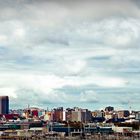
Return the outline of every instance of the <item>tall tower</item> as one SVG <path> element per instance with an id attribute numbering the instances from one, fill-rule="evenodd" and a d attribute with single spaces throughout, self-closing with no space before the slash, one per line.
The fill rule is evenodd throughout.
<path id="1" fill-rule="evenodd" d="M 0 114 L 8 114 L 9 112 L 9 97 L 7 96 L 0 96 Z"/>

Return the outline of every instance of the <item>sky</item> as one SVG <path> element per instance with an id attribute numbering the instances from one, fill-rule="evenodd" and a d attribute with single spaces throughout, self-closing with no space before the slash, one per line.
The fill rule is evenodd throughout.
<path id="1" fill-rule="evenodd" d="M 117 109 L 127 109 L 131 108 L 136 110 L 140 110 L 140 45 L 140 0 L 81 0 L 0 0 L 0 96 L 4 95 L 8 95 L 10 99 L 10 108 L 26 108 L 28 105 L 43 108 L 51 108 L 63 106 L 66 107 L 77 107 L 88 108 L 92 110 L 97 109 L 101 109 L 107 106 L 113 106 Z"/>

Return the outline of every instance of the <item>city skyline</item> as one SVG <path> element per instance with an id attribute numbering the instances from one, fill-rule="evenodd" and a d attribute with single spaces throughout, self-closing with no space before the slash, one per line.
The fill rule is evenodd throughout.
<path id="1" fill-rule="evenodd" d="M 10 108 L 23 108 L 30 104 L 33 106 L 42 107 L 50 107 L 50 108 L 62 106 L 67 107 L 67 106 L 72 107 L 77 106 L 92 109 L 99 109 L 108 106 L 112 106 L 116 108 L 120 108 L 139 110 L 140 108 L 140 58 L 140 47 L 139 43 L 140 37 L 140 2 L 136 0 L 129 0 L 121 1 L 109 0 L 105 1 L 89 0 L 86 1 L 82 0 L 71 1 L 63 0 L 12 0 L 0 0 L 0 83 L 0 96 L 9 96 L 10 100 Z"/>

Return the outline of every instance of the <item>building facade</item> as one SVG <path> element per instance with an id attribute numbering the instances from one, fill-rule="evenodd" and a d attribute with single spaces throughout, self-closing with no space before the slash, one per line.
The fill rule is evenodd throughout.
<path id="1" fill-rule="evenodd" d="M 57 122 L 61 121 L 59 122 L 63 121 L 63 107 L 59 107 L 61 108 L 57 108 L 53 110 L 53 121 Z"/>
<path id="2" fill-rule="evenodd" d="M 135 119 L 140 121 L 140 112 L 136 112 L 135 117 Z"/>
<path id="3" fill-rule="evenodd" d="M 0 114 L 8 114 L 9 112 L 9 97 L 7 96 L 0 96 Z"/>
<path id="4" fill-rule="evenodd" d="M 118 118 L 124 118 L 129 117 L 130 113 L 129 110 L 121 110 L 117 112 L 118 116 Z"/>

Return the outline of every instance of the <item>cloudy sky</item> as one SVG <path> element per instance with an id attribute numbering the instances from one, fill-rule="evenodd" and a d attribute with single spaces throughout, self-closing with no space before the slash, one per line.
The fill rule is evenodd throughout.
<path id="1" fill-rule="evenodd" d="M 51 108 L 60 106 L 69 107 L 77 106 L 94 110 L 95 109 L 99 109 L 109 105 L 119 108 L 125 108 L 140 109 L 140 42 L 140 1 L 136 0 L 52 0 L 0 0 L 0 95 L 10 95 L 10 108 L 24 108 L 28 105 L 46 108 L 49 107 Z"/>

